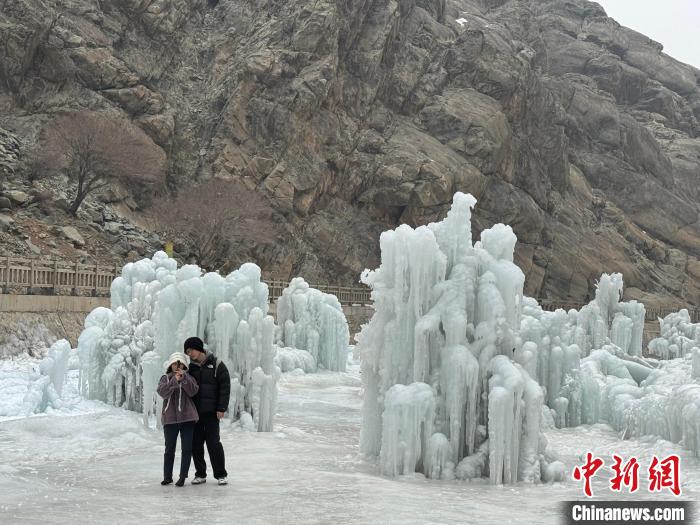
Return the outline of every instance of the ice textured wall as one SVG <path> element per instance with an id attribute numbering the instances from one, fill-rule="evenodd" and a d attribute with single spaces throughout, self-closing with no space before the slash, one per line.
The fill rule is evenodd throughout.
<path id="1" fill-rule="evenodd" d="M 314 358 L 308 351 L 295 348 L 285 347 L 281 348 L 277 346 L 277 351 L 274 362 L 278 366 L 279 366 L 282 372 L 290 372 L 299 369 L 305 373 L 316 372 L 317 370 L 316 360 Z"/>
<path id="2" fill-rule="evenodd" d="M 522 364 L 514 360 L 523 303 L 524 273 L 512 262 L 516 238 L 510 227 L 499 224 L 481 233 L 481 242 L 471 243 L 471 210 L 476 201 L 471 195 L 457 193 L 447 217 L 441 222 L 414 229 L 406 225 L 380 235 L 381 264 L 378 270 L 363 272 L 362 281 L 371 287 L 375 314 L 357 337 L 362 366 L 364 397 L 362 414 L 361 451 L 380 457 L 381 472 L 391 475 L 420 471 L 428 476 L 447 479 L 488 476 L 493 483 L 539 480 L 552 459 L 546 456 L 540 430 L 544 393 L 527 370 L 538 362 L 522 353 Z"/>
<path id="3" fill-rule="evenodd" d="M 279 345 L 307 350 L 319 366 L 336 371 L 345 371 L 348 356 L 349 328 L 340 303 L 334 295 L 324 293 L 311 287 L 300 277 L 295 277 L 277 301 L 277 321 L 281 328 Z"/>
<path id="4" fill-rule="evenodd" d="M 155 393 L 157 382 L 163 371 L 163 363 L 173 351 L 182 350 L 182 342 L 188 337 L 196 335 L 203 339 L 208 349 L 225 362 L 232 375 L 232 398 L 229 411 L 231 417 L 239 417 L 244 410 L 249 413 L 259 430 L 271 430 L 276 406 L 277 382 L 280 372 L 274 364 L 274 322 L 268 312 L 268 288 L 261 280 L 261 269 L 250 262 L 225 277 L 215 273 L 204 274 L 197 265 L 186 265 L 177 269 L 177 263 L 163 252 L 157 252 L 152 258 L 125 265 L 120 276 L 113 281 L 111 288 L 111 308 L 98 308 L 88 315 L 78 345 L 81 367 L 81 387 L 84 395 L 133 410 L 142 411 L 146 420 L 149 414 L 158 413 L 160 399 Z"/>

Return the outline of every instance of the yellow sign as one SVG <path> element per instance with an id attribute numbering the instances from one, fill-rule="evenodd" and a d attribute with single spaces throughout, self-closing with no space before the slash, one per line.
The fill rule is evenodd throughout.
<path id="1" fill-rule="evenodd" d="M 164 248 L 166 253 L 169 257 L 173 257 L 173 244 L 171 241 L 167 241 L 165 244 L 165 248 Z"/>

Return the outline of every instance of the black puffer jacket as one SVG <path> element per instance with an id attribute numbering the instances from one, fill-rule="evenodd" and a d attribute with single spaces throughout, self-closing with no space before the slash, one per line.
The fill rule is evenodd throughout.
<path id="1" fill-rule="evenodd" d="M 206 414 L 218 412 L 225 412 L 228 407 L 230 395 L 230 377 L 229 372 L 224 363 L 219 361 L 214 355 L 208 354 L 206 360 L 200 364 L 191 361 L 189 367 L 189 374 L 193 376 L 199 386 L 199 392 L 192 398 L 199 414 Z"/>

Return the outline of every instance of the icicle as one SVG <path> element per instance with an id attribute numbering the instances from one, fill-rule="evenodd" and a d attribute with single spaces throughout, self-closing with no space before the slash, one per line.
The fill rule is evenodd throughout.
<path id="1" fill-rule="evenodd" d="M 429 438 L 432 434 L 433 421 L 435 409 L 435 398 L 431 387 L 423 383 L 413 383 L 407 386 L 398 384 L 393 386 L 386 392 L 382 422 L 382 442 L 380 458 L 381 471 L 387 475 L 409 474 L 423 467 Z"/>

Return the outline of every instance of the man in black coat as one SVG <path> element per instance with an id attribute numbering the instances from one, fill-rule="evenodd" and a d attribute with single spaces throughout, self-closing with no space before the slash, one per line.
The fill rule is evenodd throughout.
<path id="1" fill-rule="evenodd" d="M 197 381 L 199 388 L 198 392 L 193 398 L 200 419 L 195 426 L 193 439 L 192 454 L 195 467 L 195 477 L 191 484 L 206 483 L 207 467 L 204 456 L 204 442 L 206 444 L 212 466 L 214 476 L 218 481 L 219 486 L 227 484 L 227 476 L 223 446 L 220 440 L 220 421 L 223 417 L 228 407 L 230 395 L 230 376 L 227 367 L 212 354 L 208 354 L 204 348 L 203 341 L 197 337 L 189 337 L 184 344 L 184 351 L 190 358 L 189 374 Z"/>

